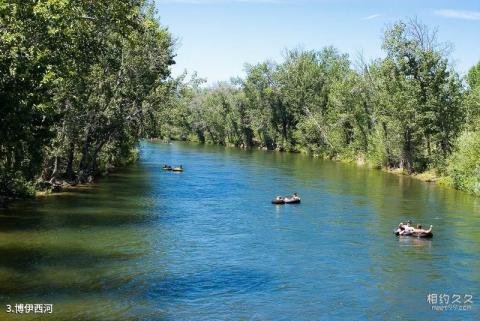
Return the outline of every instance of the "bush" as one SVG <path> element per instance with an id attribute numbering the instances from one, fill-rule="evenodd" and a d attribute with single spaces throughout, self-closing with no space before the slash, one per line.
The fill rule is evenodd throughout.
<path id="1" fill-rule="evenodd" d="M 455 188 L 463 190 L 472 193 L 476 195 L 480 195 L 480 132 L 465 131 L 460 137 L 457 144 L 457 149 L 451 156 L 448 161 L 448 167 L 447 171 L 452 184 Z"/>
<path id="2" fill-rule="evenodd" d="M 18 171 L 13 174 L 2 170 L 0 173 L 0 195 L 1 195 L 8 199 L 23 198 L 32 197 L 35 193 L 35 189 L 33 183 L 24 178 L 22 174 Z"/>

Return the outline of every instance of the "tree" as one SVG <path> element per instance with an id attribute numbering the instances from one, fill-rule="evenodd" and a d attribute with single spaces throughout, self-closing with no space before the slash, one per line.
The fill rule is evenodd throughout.
<path id="1" fill-rule="evenodd" d="M 0 19 L 2 31 L 0 38 L 0 99 L 2 116 L 0 122 L 0 194 L 14 196 L 17 182 L 31 182 L 39 176 L 53 183 L 61 177 L 84 180 L 108 167 L 121 164 L 131 158 L 132 150 L 140 138 L 152 131 L 148 126 L 157 126 L 151 122 L 165 105 L 172 93 L 169 66 L 174 63 L 173 42 L 168 30 L 158 24 L 152 5 L 139 0 L 119 1 L 89 1 L 47 0 L 43 1 L 12 1 L 0 4 Z"/>
<path id="2" fill-rule="evenodd" d="M 438 43 L 436 39 L 436 32 L 432 31 L 415 19 L 410 19 L 408 23 L 400 22 L 394 25 L 386 31 L 383 46 L 387 52 L 387 56 L 380 65 L 380 86 L 377 112 L 386 131 L 393 130 L 394 134 L 401 143 L 399 166 L 406 168 L 408 172 L 424 169 L 430 165 L 444 161 L 452 150 L 452 145 L 459 132 L 464 115 L 461 106 L 461 83 L 457 74 L 452 70 L 448 68 L 448 61 L 444 56 L 444 46 Z M 439 159 L 433 159 L 432 149 L 437 149 L 441 153 L 434 153 Z"/>
<path id="3" fill-rule="evenodd" d="M 480 121 L 480 62 L 479 62 L 469 70 L 466 79 L 467 79 L 468 89 L 465 100 L 466 112 L 466 122 L 468 127 L 472 130 L 479 130 L 478 122 Z"/>
<path id="4" fill-rule="evenodd" d="M 245 96 L 245 113 L 250 122 L 250 126 L 259 144 L 263 147 L 270 149 L 276 148 L 276 144 L 278 133 L 274 118 L 272 112 L 278 104 L 279 98 L 277 93 L 278 91 L 274 89 L 277 85 L 274 75 L 277 68 L 276 64 L 269 62 L 265 62 L 252 66 L 247 64 L 246 69 L 247 76 L 241 87 Z"/>

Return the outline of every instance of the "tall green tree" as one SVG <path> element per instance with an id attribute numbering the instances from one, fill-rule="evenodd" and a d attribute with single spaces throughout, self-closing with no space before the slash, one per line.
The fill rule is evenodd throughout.
<path id="1" fill-rule="evenodd" d="M 0 91 L 1 116 L 0 121 L 0 195 L 16 195 L 19 187 L 41 176 L 43 180 L 55 181 L 62 178 L 84 180 L 110 166 L 119 165 L 131 157 L 133 149 L 139 138 L 147 135 L 157 123 L 151 121 L 167 103 L 172 93 L 169 66 L 174 63 L 173 41 L 168 31 L 158 23 L 152 4 L 137 0 L 122 1 L 52 0 L 12 1 L 0 3 L 0 68 L 1 72 Z"/>
<path id="2" fill-rule="evenodd" d="M 379 83 L 377 113 L 385 132 L 392 132 L 400 142 L 401 149 L 399 153 L 399 166 L 410 172 L 424 169 L 433 163 L 437 164 L 445 160 L 452 150 L 452 145 L 459 132 L 464 115 L 461 103 L 461 83 L 457 74 L 450 68 L 442 46 L 436 39 L 436 33 L 415 19 L 411 19 L 407 23 L 401 22 L 397 23 L 386 31 L 383 46 L 387 53 L 387 57 L 382 61 L 378 69 Z"/>

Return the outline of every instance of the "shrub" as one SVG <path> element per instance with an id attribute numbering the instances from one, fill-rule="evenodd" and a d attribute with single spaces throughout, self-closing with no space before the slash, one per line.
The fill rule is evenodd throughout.
<path id="1" fill-rule="evenodd" d="M 456 188 L 472 193 L 476 195 L 480 195 L 480 132 L 466 131 L 459 137 L 457 145 L 457 149 L 451 156 L 448 161 L 448 174 L 451 180 L 452 185 Z"/>

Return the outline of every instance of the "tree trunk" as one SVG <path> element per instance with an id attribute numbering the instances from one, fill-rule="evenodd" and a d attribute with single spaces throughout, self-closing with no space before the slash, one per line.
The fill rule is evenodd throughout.
<path id="1" fill-rule="evenodd" d="M 73 165 L 74 157 L 74 152 L 75 146 L 73 142 L 72 141 L 69 145 L 69 147 L 67 157 L 66 176 L 69 179 L 73 179 L 74 177 Z"/>
<path id="2" fill-rule="evenodd" d="M 408 173 L 411 174 L 413 171 L 412 149 L 412 143 L 411 138 L 412 140 L 411 134 L 411 130 L 407 129 L 404 134 L 404 140 L 402 156 L 402 167 L 406 168 Z"/>
<path id="3" fill-rule="evenodd" d="M 431 159 L 431 147 L 430 136 L 428 133 L 426 138 L 427 140 L 427 155 L 428 159 Z"/>
<path id="4" fill-rule="evenodd" d="M 201 143 L 205 143 L 205 136 L 203 132 L 204 131 L 198 130 L 196 132 L 198 138 Z"/>
<path id="5" fill-rule="evenodd" d="M 104 145 L 106 141 L 103 141 L 99 143 L 98 142 L 97 146 L 96 146 L 92 156 L 92 171 L 94 174 L 97 170 L 97 158 L 98 154 Z"/>
<path id="6" fill-rule="evenodd" d="M 252 147 L 253 145 L 253 133 L 251 129 L 247 127 L 248 128 L 244 128 L 244 133 L 246 146 L 248 147 Z"/>
<path id="7" fill-rule="evenodd" d="M 82 154 L 79 167 L 80 170 L 84 170 L 87 169 L 88 165 L 88 154 L 90 142 L 90 130 L 87 130 L 87 134 L 82 148 Z"/>
<path id="8" fill-rule="evenodd" d="M 51 175 L 50 182 L 50 183 L 54 183 L 58 175 L 58 168 L 59 158 L 57 154 L 54 159 L 54 167 Z"/>
<path id="9" fill-rule="evenodd" d="M 385 144 L 385 150 L 387 157 L 387 166 L 392 167 L 393 165 L 391 159 L 391 153 L 388 142 L 388 133 L 387 124 L 384 122 L 382 122 L 382 127 L 384 136 Z"/>

